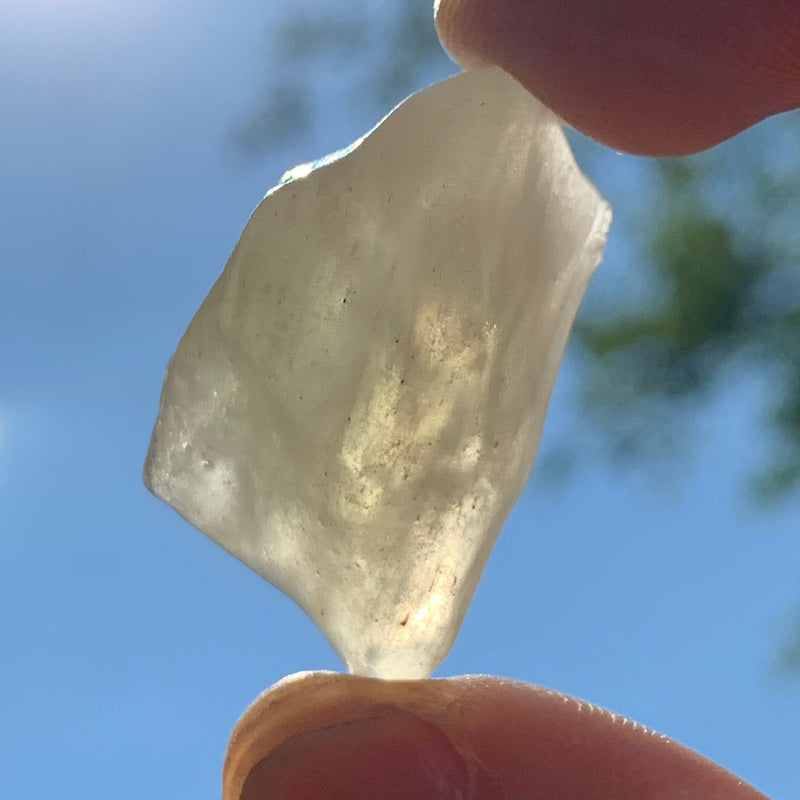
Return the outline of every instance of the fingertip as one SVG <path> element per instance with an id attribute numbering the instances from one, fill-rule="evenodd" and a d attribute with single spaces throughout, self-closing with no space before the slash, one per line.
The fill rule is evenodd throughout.
<path id="1" fill-rule="evenodd" d="M 432 800 L 455 800 L 466 797 L 471 779 L 464 759 L 434 717 L 418 711 L 435 707 L 427 681 L 385 681 L 331 673 L 307 673 L 274 686 L 255 701 L 236 726 L 230 741 L 223 776 L 223 800 L 309 800 L 323 796 L 328 800 L 354 800 L 379 796 L 383 800 L 406 800 L 410 797 L 423 797 Z"/>
<path id="2" fill-rule="evenodd" d="M 406 800 L 412 796 L 429 800 L 456 800 L 467 796 L 468 778 L 465 763 L 441 729 L 410 712 L 389 704 L 376 706 L 361 718 L 338 721 L 329 726 L 301 732 L 289 738 L 251 768 L 241 789 L 240 800 L 315 800 L 323 795 L 328 800 L 350 800 L 363 797 L 379 797 L 383 800 Z"/>
<path id="3" fill-rule="evenodd" d="M 479 18 L 480 7 L 476 8 L 464 0 L 434 0 L 434 22 L 440 42 L 452 60 L 466 70 L 500 65 L 492 61 L 481 41 L 479 34 L 483 21 Z"/>
<path id="4" fill-rule="evenodd" d="M 478 677 L 417 681 L 389 681 L 334 674 L 310 674 L 274 687 L 254 703 L 234 729 L 223 775 L 223 800 L 308 800 L 322 796 L 330 800 L 360 800 L 379 796 L 384 800 L 404 800 L 408 798 L 494 800 L 499 797 L 557 797 L 561 800 L 585 800 L 613 797 L 617 800 L 663 800 L 668 797 L 701 798 L 705 800 L 765 800 L 764 796 L 715 764 L 669 740 L 602 709 L 546 689 L 495 678 Z"/>
<path id="5" fill-rule="evenodd" d="M 501 66 L 567 122 L 602 143 L 619 150 L 644 155 L 687 155 L 713 146 L 770 115 L 800 105 L 800 4 L 787 0 L 652 0 L 646 3 L 588 3 L 583 0 L 440 0 L 435 7 L 436 27 L 443 45 L 453 58 L 466 69 L 490 65 Z"/>

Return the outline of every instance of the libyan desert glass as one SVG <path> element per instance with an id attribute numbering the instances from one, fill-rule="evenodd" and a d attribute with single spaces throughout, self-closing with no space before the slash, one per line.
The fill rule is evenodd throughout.
<path id="1" fill-rule="evenodd" d="M 531 471 L 550 395 L 574 315 L 602 251 L 610 210 L 576 166 L 560 126 L 553 116 L 499 68 L 462 74 L 410 97 L 357 144 L 316 164 L 297 168 L 267 194 L 250 219 L 222 275 L 198 311 L 170 364 L 144 474 L 151 490 L 228 551 L 294 599 L 313 619 L 351 670 L 361 674 L 409 678 L 426 676 L 444 659 L 457 633 L 494 541 Z"/>

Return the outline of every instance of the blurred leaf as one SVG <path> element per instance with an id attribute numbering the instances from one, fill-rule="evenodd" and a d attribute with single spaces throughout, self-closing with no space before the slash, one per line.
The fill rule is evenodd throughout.
<path id="1" fill-rule="evenodd" d="M 375 98 L 381 105 L 392 106 L 424 84 L 423 76 L 428 75 L 437 63 L 442 66 L 448 63 L 437 37 L 432 20 L 431 2 L 412 2 L 399 5 L 400 13 L 395 15 L 397 20 L 384 33 L 385 57 L 376 75 L 369 76 Z"/>
<path id="2" fill-rule="evenodd" d="M 800 614 L 796 614 L 789 634 L 786 638 L 786 643 L 779 651 L 777 659 L 778 670 L 785 675 L 796 676 L 800 675 Z"/>
<path id="3" fill-rule="evenodd" d="M 313 105 L 309 98 L 309 93 L 300 86 L 287 83 L 283 85 L 271 88 L 264 108 L 254 114 L 250 118 L 236 133 L 235 142 L 238 147 L 250 153 L 262 152 L 273 146 L 287 142 L 296 136 L 298 131 L 309 128 L 314 118 Z"/>
<path id="4" fill-rule="evenodd" d="M 347 58 L 366 47 L 370 39 L 369 25 L 364 16 L 351 10 L 334 13 L 330 11 L 312 13 L 308 10 L 300 9 L 293 15 L 286 18 L 270 37 L 276 56 L 285 63 L 290 64 L 306 63 L 312 60 L 335 59 Z"/>

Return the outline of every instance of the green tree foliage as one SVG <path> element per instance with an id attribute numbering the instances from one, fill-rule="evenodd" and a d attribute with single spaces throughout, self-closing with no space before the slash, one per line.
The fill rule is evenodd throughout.
<path id="1" fill-rule="evenodd" d="M 691 438 L 691 409 L 711 395 L 734 372 L 748 371 L 766 381 L 773 404 L 767 411 L 765 432 L 772 445 L 765 465 L 751 476 L 754 493 L 760 500 L 776 500 L 800 489 L 800 237 L 800 195 L 792 188 L 800 185 L 799 116 L 788 115 L 692 159 L 651 161 L 645 165 L 652 179 L 650 190 L 638 201 L 647 211 L 632 238 L 642 269 L 653 289 L 648 298 L 622 303 L 597 314 L 587 310 L 576 324 L 575 339 L 584 354 L 586 406 L 611 433 L 613 445 L 641 457 L 655 452 L 653 436 L 663 432 L 646 423 L 654 412 L 669 429 L 669 439 Z M 769 139 L 786 135 L 789 152 L 777 154 Z"/>
<path id="2" fill-rule="evenodd" d="M 578 137 L 575 143 L 582 164 L 606 193 L 604 181 L 623 162 L 637 172 L 635 188 L 623 187 L 614 228 L 622 230 L 631 255 L 612 297 L 588 298 L 576 324 L 572 344 L 581 373 L 581 407 L 592 419 L 607 455 L 632 459 L 660 459 L 671 443 L 692 441 L 693 412 L 735 376 L 746 375 L 764 381 L 771 404 L 765 414 L 765 459 L 750 476 L 754 498 L 774 502 L 800 490 L 800 191 L 800 116 L 796 113 L 773 119 L 707 153 L 690 158 L 667 160 L 626 159 Z M 373 7 L 352 2 L 291 11 L 268 35 L 269 68 L 263 105 L 240 132 L 239 145 L 252 153 L 313 132 L 324 93 L 345 110 L 361 109 L 373 120 L 412 91 L 456 71 L 439 46 L 432 24 L 430 0 L 396 0 Z M 781 656 L 781 665 L 800 674 L 800 618 L 797 638 L 790 641 Z M 319 75 L 335 76 L 322 90 Z"/>

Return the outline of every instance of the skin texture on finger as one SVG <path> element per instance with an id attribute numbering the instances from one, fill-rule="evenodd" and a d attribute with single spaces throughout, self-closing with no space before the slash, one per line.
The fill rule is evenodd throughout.
<path id="1" fill-rule="evenodd" d="M 438 0 L 435 7 L 437 31 L 445 48 L 465 69 L 492 64 L 502 67 L 566 121 L 598 141 L 619 150 L 644 155 L 687 155 L 717 144 L 770 115 L 800 106 L 800 3 L 795 0 Z"/>
<path id="2" fill-rule="evenodd" d="M 223 777 L 223 800 L 308 800 L 321 797 L 331 800 L 554 800 L 765 800 L 765 796 L 713 763 L 670 740 L 617 715 L 553 691 L 502 679 L 476 676 L 441 680 L 389 681 L 332 673 L 306 673 L 284 680 L 263 694 L 245 713 L 231 736 Z"/>

